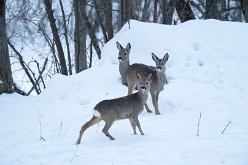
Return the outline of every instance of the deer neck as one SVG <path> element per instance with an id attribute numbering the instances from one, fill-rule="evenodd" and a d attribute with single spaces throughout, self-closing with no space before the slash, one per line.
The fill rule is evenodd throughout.
<path id="1" fill-rule="evenodd" d="M 142 91 L 140 88 L 138 92 L 138 94 L 137 92 L 139 99 L 140 101 L 141 99 L 142 104 L 145 104 L 147 102 L 148 96 L 148 91 L 150 90 Z"/>
<path id="2" fill-rule="evenodd" d="M 126 71 L 130 65 L 130 63 L 128 59 L 127 61 L 123 61 L 119 63 L 119 69 L 120 73 L 124 75 Z"/>
<path id="3" fill-rule="evenodd" d="M 165 70 L 160 70 L 158 71 L 159 70 L 156 71 L 157 77 L 157 82 L 165 82 L 166 80 Z"/>

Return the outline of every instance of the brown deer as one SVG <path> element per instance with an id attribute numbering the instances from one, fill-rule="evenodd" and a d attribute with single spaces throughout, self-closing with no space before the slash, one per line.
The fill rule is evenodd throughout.
<path id="1" fill-rule="evenodd" d="M 148 96 L 148 92 L 149 92 L 152 76 L 151 72 L 147 77 L 142 77 L 140 73 L 136 71 L 136 77 L 138 81 L 138 92 L 127 96 L 114 99 L 110 100 L 104 100 L 98 103 L 95 107 L 93 113 L 93 117 L 81 127 L 81 128 L 78 139 L 76 143 L 76 144 L 80 144 L 80 143 L 82 136 L 86 129 L 87 129 L 93 125 L 103 120 L 105 121 L 105 125 L 102 131 L 109 139 L 114 140 L 114 137 L 110 135 L 108 131 L 114 122 L 121 119 L 129 119 L 132 127 L 133 127 L 134 134 L 138 134 L 136 132 L 136 126 L 137 126 L 142 136 L 144 134 L 141 128 L 140 123 L 138 119 L 139 114 L 143 111 L 144 105 L 146 103 Z"/>
<path id="2" fill-rule="evenodd" d="M 158 58 L 153 52 L 152 54 L 152 58 L 156 64 L 156 67 L 146 65 L 142 64 L 137 64 L 137 63 L 130 65 L 126 71 L 125 76 L 128 86 L 128 95 L 132 94 L 132 93 L 134 89 L 138 83 L 138 80 L 135 75 L 138 70 L 143 77 L 147 77 L 149 73 L 152 73 L 152 79 L 150 87 L 150 92 L 152 99 L 153 104 L 155 108 L 155 114 L 158 115 L 160 114 L 158 107 L 158 97 L 160 92 L 163 91 L 165 83 L 166 84 L 167 84 L 167 80 L 165 72 L 166 70 L 165 64 L 167 63 L 169 56 L 169 55 L 167 52 L 162 59 Z M 145 105 L 147 112 L 152 112 L 147 105 L 146 103 Z"/>

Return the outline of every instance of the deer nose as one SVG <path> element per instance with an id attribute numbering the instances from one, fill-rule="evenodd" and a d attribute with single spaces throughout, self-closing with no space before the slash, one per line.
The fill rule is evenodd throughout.
<path id="1" fill-rule="evenodd" d="M 157 67 L 157 69 L 161 69 L 161 67 Z"/>
<path id="2" fill-rule="evenodd" d="M 141 89 L 146 89 L 146 87 L 142 86 Z"/>
<path id="3" fill-rule="evenodd" d="M 119 60 L 122 60 L 122 57 L 118 57 Z"/>

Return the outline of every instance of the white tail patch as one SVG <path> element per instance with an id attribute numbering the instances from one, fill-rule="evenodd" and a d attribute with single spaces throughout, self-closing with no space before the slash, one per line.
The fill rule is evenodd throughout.
<path id="1" fill-rule="evenodd" d="M 93 111 L 93 116 L 97 117 L 101 117 L 101 115 L 95 108 Z"/>

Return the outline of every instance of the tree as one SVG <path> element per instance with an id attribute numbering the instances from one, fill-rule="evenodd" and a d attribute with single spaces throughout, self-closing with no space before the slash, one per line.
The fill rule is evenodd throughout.
<path id="1" fill-rule="evenodd" d="M 248 0 L 241 0 L 241 8 L 244 16 L 245 22 L 248 22 Z"/>
<path id="2" fill-rule="evenodd" d="M 111 40 L 113 37 L 113 32 L 112 17 L 112 0 L 103 0 L 104 13 L 105 17 L 105 24 L 107 35 L 108 40 Z"/>
<path id="3" fill-rule="evenodd" d="M 85 8 L 86 1 L 84 0 L 74 0 L 75 19 L 75 29 L 74 38 L 75 56 L 75 67 L 76 73 L 78 73 L 86 69 L 87 69 L 87 65 L 86 48 L 86 37 L 87 33 L 86 10 L 86 6 Z"/>
<path id="4" fill-rule="evenodd" d="M 166 1 L 168 0 L 162 0 L 160 1 L 162 12 L 162 24 L 166 24 L 171 25 L 172 23 L 172 19 L 175 8 L 176 2 L 176 0 L 169 0 L 169 2 Z"/>
<path id="5" fill-rule="evenodd" d="M 68 75 L 64 53 L 62 46 L 62 44 L 59 36 L 58 29 L 56 25 L 56 21 L 53 15 L 52 4 L 53 3 L 49 0 L 44 0 L 43 3 L 44 1 L 45 8 L 48 18 L 52 32 L 55 43 L 57 49 L 59 60 L 60 60 L 61 72 L 64 75 Z"/>
<path id="6" fill-rule="evenodd" d="M 6 27 L 6 14 L 5 10 L 6 4 L 6 0 L 0 0 L 0 94 L 5 93 L 12 93 L 13 91 L 13 80 L 12 76 L 10 60 L 9 55 L 7 40 Z"/>
<path id="7" fill-rule="evenodd" d="M 177 0 L 176 5 L 176 10 L 178 14 L 180 21 L 183 22 L 190 20 L 195 19 L 194 13 L 193 12 L 188 1 L 186 3 L 185 0 Z"/>

